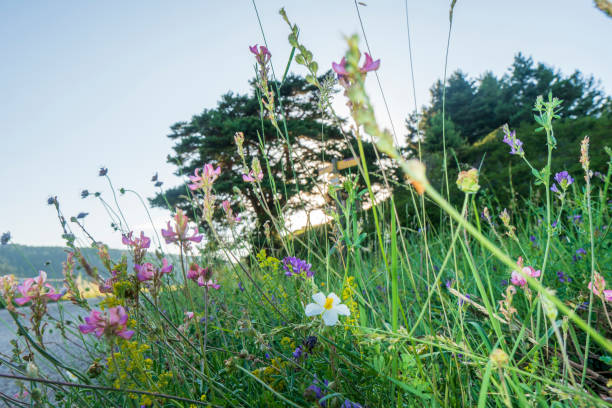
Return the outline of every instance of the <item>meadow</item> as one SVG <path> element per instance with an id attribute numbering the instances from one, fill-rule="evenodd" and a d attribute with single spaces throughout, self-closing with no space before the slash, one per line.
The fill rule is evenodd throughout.
<path id="1" fill-rule="evenodd" d="M 278 81 L 270 69 L 271 50 L 257 44 L 250 47 L 256 67 L 261 127 L 256 148 L 247 150 L 244 132 L 236 128 L 231 147 L 243 169 L 241 180 L 253 193 L 267 220 L 263 223 L 247 215 L 254 208 L 236 195 L 221 196 L 216 192 L 226 170 L 215 162 L 203 163 L 187 178 L 182 190 L 187 210 L 170 205 L 167 223 L 152 236 L 130 230 L 116 198 L 109 169 L 101 168 L 98 176 L 109 179 L 110 199 L 102 202 L 114 227 L 122 232 L 122 242 L 102 243 L 75 217 L 67 219 L 56 196 L 47 203 L 56 208 L 67 250 L 62 284 L 50 285 L 45 272 L 19 283 L 11 274 L 0 277 L 0 295 L 19 331 L 11 355 L 0 355 L 1 375 L 16 380 L 21 390 L 13 396 L 0 391 L 0 399 L 11 407 L 343 407 L 612 407 L 612 253 L 610 180 L 612 176 L 612 150 L 606 146 L 607 166 L 603 172 L 592 169 L 589 135 L 580 135 L 580 142 L 568 148 L 574 159 L 573 172 L 551 166 L 558 146 L 554 128 L 564 102 L 551 93 L 538 96 L 529 107 L 537 124 L 538 146 L 523 143 L 523 135 L 507 125 L 498 129 L 496 142 L 506 149 L 505 160 L 523 163 L 531 169 L 528 178 L 512 181 L 530 186 L 529 193 L 503 202 L 490 192 L 482 194 L 480 168 L 460 166 L 446 147 L 443 123 L 440 180 L 429 177 L 433 170 L 417 156 L 402 153 L 390 132 L 379 125 L 364 83 L 382 64 L 364 51 L 357 36 L 347 37 L 346 53 L 333 64 L 334 76 L 322 79 L 313 52 L 300 42 L 298 28 L 282 10 L 293 51 L 284 74 Z M 317 182 L 316 167 L 307 176 L 327 199 L 327 222 L 290 231 L 290 217 L 279 197 L 300 184 L 295 175 L 301 164 L 299 154 L 292 151 L 277 84 L 284 82 L 291 63 L 307 69 L 306 81 L 317 90 L 319 110 L 333 123 L 343 123 L 331 104 L 332 87 L 339 87 L 350 111 L 351 130 L 341 134 L 357 164 L 332 183 Z M 288 141 L 286 178 L 274 177 L 266 143 L 268 132 Z M 80 358 L 86 368 L 70 365 L 50 351 L 47 343 L 50 331 L 68 354 Z M 46 314 L 49 302 L 74 303 L 81 313 L 52 319 Z M 99 297 L 87 301 L 77 274 L 81 273 L 97 286 Z M 91 248 L 86 256 L 72 228 L 87 238 L 100 266 L 93 268 Z M 364 143 L 385 163 L 373 171 Z M 395 185 L 406 187 L 407 198 L 396 204 Z M 121 246 L 129 255 L 111 257 L 108 246 Z M 543 168 L 536 167 L 530 160 L 542 152 Z"/>

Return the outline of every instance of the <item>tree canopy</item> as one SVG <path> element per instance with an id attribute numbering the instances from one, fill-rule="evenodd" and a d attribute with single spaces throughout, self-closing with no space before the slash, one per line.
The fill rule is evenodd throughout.
<path id="1" fill-rule="evenodd" d="M 221 167 L 221 172 L 214 185 L 217 201 L 230 200 L 234 213 L 242 214 L 243 218 L 252 214 L 261 224 L 267 219 L 266 208 L 274 209 L 275 194 L 282 211 L 292 212 L 308 204 L 300 198 L 300 193 L 312 191 L 317 186 L 316 177 L 317 170 L 321 163 L 350 156 L 350 151 L 340 128 L 320 109 L 318 89 L 307 83 L 303 77 L 289 74 L 283 83 L 273 82 L 271 87 L 274 91 L 277 102 L 277 115 L 280 131 L 261 113 L 260 97 L 253 80 L 253 93 L 246 95 L 229 92 L 222 96 L 215 109 L 208 109 L 186 121 L 175 123 L 168 137 L 174 141 L 173 153 L 167 156 L 167 161 L 177 166 L 176 175 L 187 176 L 206 163 Z M 248 173 L 237 151 L 234 136 L 236 132 L 244 133 L 244 149 L 247 166 L 256 158 L 261 162 L 265 177 L 261 183 L 264 202 L 259 201 L 253 184 L 243 181 L 242 175 Z M 187 187 L 182 185 L 170 189 L 150 200 L 153 205 L 178 207 L 190 213 L 192 209 L 187 199 Z M 367 156 L 373 156 L 372 145 L 366 144 Z M 214 217 L 218 221 L 224 215 L 218 210 Z M 237 202 L 245 205 L 241 208 L 235 206 Z M 327 74 L 320 77 L 321 82 Z"/>

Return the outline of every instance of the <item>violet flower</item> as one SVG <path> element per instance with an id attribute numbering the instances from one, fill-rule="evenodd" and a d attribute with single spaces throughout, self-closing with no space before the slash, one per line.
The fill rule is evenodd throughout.
<path id="1" fill-rule="evenodd" d="M 150 238 L 146 237 L 141 230 L 140 238 L 132 238 L 133 230 L 126 235 L 122 235 L 122 243 L 125 245 L 130 246 L 136 249 L 148 249 L 150 246 L 150 242 L 151 242 Z"/>
<path id="2" fill-rule="evenodd" d="M 160 278 L 165 274 L 172 272 L 173 268 L 173 265 L 169 264 L 165 257 L 162 261 L 162 268 L 157 268 L 152 264 L 148 262 L 144 264 L 140 265 L 135 265 L 134 268 L 137 273 L 137 277 L 140 282 L 151 280 L 158 278 Z"/>
<path id="3" fill-rule="evenodd" d="M 516 136 L 516 131 L 510 131 L 509 127 L 506 123 L 502 128 L 504 135 L 503 142 L 509 145 L 511 149 L 510 154 L 517 155 L 525 155 L 522 147 L 523 143 Z"/>
<path id="4" fill-rule="evenodd" d="M 10 242 L 11 238 L 11 233 L 8 231 L 7 231 L 0 236 L 0 245 L 6 245 Z"/>
<path id="5" fill-rule="evenodd" d="M 99 339 L 102 335 L 111 336 L 118 336 L 128 340 L 134 335 L 134 330 L 127 330 L 127 322 L 128 316 L 125 310 L 122 306 L 119 306 L 108 309 L 108 314 L 102 314 L 102 312 L 96 310 L 92 310 L 89 316 L 85 317 L 86 324 L 79 325 L 79 329 L 83 335 L 93 332 Z"/>
<path id="6" fill-rule="evenodd" d="M 283 267 L 286 276 L 302 276 L 311 277 L 314 275 L 314 271 L 312 271 L 312 265 L 303 260 L 296 257 L 285 257 L 283 260 Z"/>

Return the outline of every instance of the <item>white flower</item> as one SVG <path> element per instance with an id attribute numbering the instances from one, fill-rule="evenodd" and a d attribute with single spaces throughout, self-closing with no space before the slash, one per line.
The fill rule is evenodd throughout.
<path id="1" fill-rule="evenodd" d="M 340 303 L 341 301 L 337 295 L 332 292 L 327 297 L 321 292 L 318 293 L 313 295 L 312 298 L 315 303 L 308 304 L 305 309 L 305 314 L 308 316 L 313 316 L 322 315 L 324 323 L 328 326 L 334 326 L 338 321 L 338 315 L 350 316 L 350 309 L 345 305 Z"/>

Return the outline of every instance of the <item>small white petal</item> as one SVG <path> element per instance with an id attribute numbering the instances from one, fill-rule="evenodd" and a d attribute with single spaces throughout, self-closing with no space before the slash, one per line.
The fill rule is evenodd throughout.
<path id="1" fill-rule="evenodd" d="M 337 313 L 341 315 L 348 316 L 350 315 L 350 311 L 347 305 L 341 304 L 340 304 L 333 308 Z"/>
<path id="2" fill-rule="evenodd" d="M 327 296 L 333 299 L 332 308 L 337 305 L 340 304 L 341 300 L 340 299 L 335 293 L 332 292 Z"/>
<path id="3" fill-rule="evenodd" d="M 313 303 L 311 303 L 306 306 L 305 310 L 305 314 L 308 316 L 315 316 L 319 315 L 325 311 L 325 309 L 320 305 Z"/>
<path id="4" fill-rule="evenodd" d="M 317 304 L 321 306 L 325 306 L 326 296 L 321 292 L 318 293 L 313 295 L 312 298 L 315 302 Z"/>
<path id="5" fill-rule="evenodd" d="M 323 318 L 324 323 L 328 326 L 334 326 L 338 321 L 338 314 L 336 310 L 332 309 L 325 311 L 322 316 Z"/>

